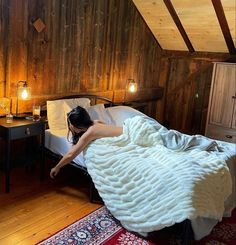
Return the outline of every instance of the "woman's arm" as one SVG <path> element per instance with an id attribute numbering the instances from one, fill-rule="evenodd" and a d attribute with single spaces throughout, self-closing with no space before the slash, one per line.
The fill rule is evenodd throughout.
<path id="1" fill-rule="evenodd" d="M 60 168 L 70 163 L 79 153 L 83 151 L 86 146 L 93 140 L 103 137 L 111 137 L 118 136 L 123 133 L 122 127 L 117 127 L 112 125 L 108 125 L 99 123 L 95 123 L 93 126 L 89 127 L 89 129 L 83 134 L 79 140 L 76 145 L 74 145 L 70 151 L 63 156 L 63 157 L 55 167 L 51 169 L 50 175 L 52 179 L 53 178 L 57 175 L 60 170 Z"/>
<path id="2" fill-rule="evenodd" d="M 56 176 L 62 167 L 72 162 L 75 157 L 81 153 L 84 149 L 91 141 L 95 139 L 94 136 L 92 128 L 91 129 L 89 128 L 82 136 L 77 143 L 77 144 L 72 147 L 63 157 L 55 167 L 51 169 L 50 173 L 50 177 L 53 178 Z"/>

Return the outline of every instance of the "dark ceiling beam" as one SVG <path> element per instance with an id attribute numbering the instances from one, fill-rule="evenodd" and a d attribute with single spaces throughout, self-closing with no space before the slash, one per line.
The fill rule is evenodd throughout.
<path id="1" fill-rule="evenodd" d="M 174 8 L 170 0 L 164 0 L 164 2 L 177 27 L 184 40 L 186 45 L 188 48 L 190 52 L 195 52 L 195 51 L 192 45 L 184 28 Z"/>
<path id="2" fill-rule="evenodd" d="M 214 7 L 219 23 L 224 37 L 226 43 L 230 54 L 236 54 L 236 50 L 234 44 L 230 31 L 227 20 L 226 19 L 224 11 L 222 4 L 220 0 L 212 0 L 212 3 Z"/>

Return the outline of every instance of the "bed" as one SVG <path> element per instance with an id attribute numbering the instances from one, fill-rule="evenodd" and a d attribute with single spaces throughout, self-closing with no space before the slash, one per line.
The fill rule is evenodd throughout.
<path id="1" fill-rule="evenodd" d="M 50 153 L 56 157 L 61 157 L 68 151 L 71 146 L 67 139 L 67 132 L 68 132 L 66 119 L 65 119 L 67 111 L 68 112 L 77 105 L 81 106 L 88 110 L 90 117 L 94 120 L 98 119 L 107 123 L 116 125 L 121 126 L 126 118 L 131 117 L 137 115 L 144 115 L 144 114 L 130 107 L 117 105 L 107 98 L 99 96 L 91 95 L 79 95 L 75 96 L 68 96 L 61 98 L 49 101 L 47 101 L 47 110 L 48 128 L 45 133 L 45 144 L 46 148 Z M 83 154 L 84 153 L 80 153 L 74 160 L 71 164 L 81 169 L 86 170 Z"/>
<path id="2" fill-rule="evenodd" d="M 142 113 L 132 108 L 125 106 L 116 106 L 108 99 L 101 97 L 90 95 L 83 95 L 81 96 L 71 97 L 66 97 L 56 100 L 47 102 L 47 108 L 49 127 L 46 131 L 45 138 L 45 145 L 49 152 L 51 152 L 56 156 L 61 156 L 65 154 L 70 147 L 70 143 L 67 140 L 67 127 L 65 118 L 67 112 L 68 112 L 77 105 L 83 106 L 89 113 L 93 120 L 98 119 L 110 124 L 121 125 L 129 118 L 141 117 L 145 118 L 146 116 Z M 226 162 L 232 179 L 232 189 L 231 193 L 224 203 L 224 216 L 230 216 L 231 212 L 236 206 L 236 159 L 235 144 L 232 144 L 220 141 L 213 141 L 223 150 L 224 154 L 220 153 Z M 198 240 L 210 233 L 213 227 L 215 226 L 219 219 L 197 217 L 190 220 L 194 234 L 194 238 Z M 80 153 L 71 164 L 81 169 L 87 173 L 87 168 L 83 153 Z M 199 135 L 197 139 L 198 139 L 210 142 L 208 138 Z M 171 132 L 178 133 L 178 137 L 187 137 L 189 136 L 173 131 Z M 170 142 L 167 136 L 167 144 Z M 218 153 L 214 153 L 214 157 L 216 157 Z M 176 137 L 176 133 L 174 137 Z"/>

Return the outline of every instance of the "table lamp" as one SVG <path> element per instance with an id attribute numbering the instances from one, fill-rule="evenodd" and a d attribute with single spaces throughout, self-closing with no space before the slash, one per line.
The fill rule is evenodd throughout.
<path id="1" fill-rule="evenodd" d="M 17 84 L 17 93 L 16 110 L 16 115 L 15 113 L 14 117 L 19 118 L 26 117 L 26 115 L 21 113 L 18 113 L 18 106 L 19 100 L 27 100 L 31 99 L 31 92 L 30 87 L 28 87 L 27 81 L 18 81 Z"/>
<path id="2" fill-rule="evenodd" d="M 134 79 L 127 79 L 126 84 L 124 99 L 124 103 L 126 103 L 127 92 L 128 93 L 136 93 L 138 88 L 138 86 Z"/>

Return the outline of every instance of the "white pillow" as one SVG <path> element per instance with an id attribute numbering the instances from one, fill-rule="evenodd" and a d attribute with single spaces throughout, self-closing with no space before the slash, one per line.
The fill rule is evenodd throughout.
<path id="1" fill-rule="evenodd" d="M 139 115 L 146 115 L 141 112 L 133 108 L 126 106 L 116 106 L 114 107 L 109 107 L 105 109 L 112 119 L 115 125 L 118 126 L 122 126 L 124 121 L 128 118 L 130 118 Z"/>
<path id="2" fill-rule="evenodd" d="M 63 110 L 66 126 L 67 131 L 68 129 L 67 114 L 68 113 L 73 109 L 75 108 L 73 107 L 72 107 L 69 105 L 67 104 L 69 103 L 63 102 Z"/>
<path id="3" fill-rule="evenodd" d="M 87 98 L 75 98 L 73 99 L 67 99 L 61 100 L 47 101 L 47 115 L 49 128 L 53 130 L 56 129 L 67 129 L 67 124 L 64 111 L 64 102 L 68 104 L 68 106 L 72 109 L 78 105 L 85 108 L 86 110 L 90 105 L 90 100 Z"/>
<path id="4" fill-rule="evenodd" d="M 104 106 L 104 104 L 96 104 L 96 105 L 89 107 L 87 110 L 92 120 L 99 120 L 105 122 L 107 124 L 113 124 L 112 119 L 108 113 L 107 112 Z"/>
<path id="5" fill-rule="evenodd" d="M 73 99 L 69 99 L 62 101 L 67 104 L 71 107 L 71 110 L 78 106 L 80 106 L 86 109 L 90 107 L 90 99 L 86 98 L 77 98 Z"/>

